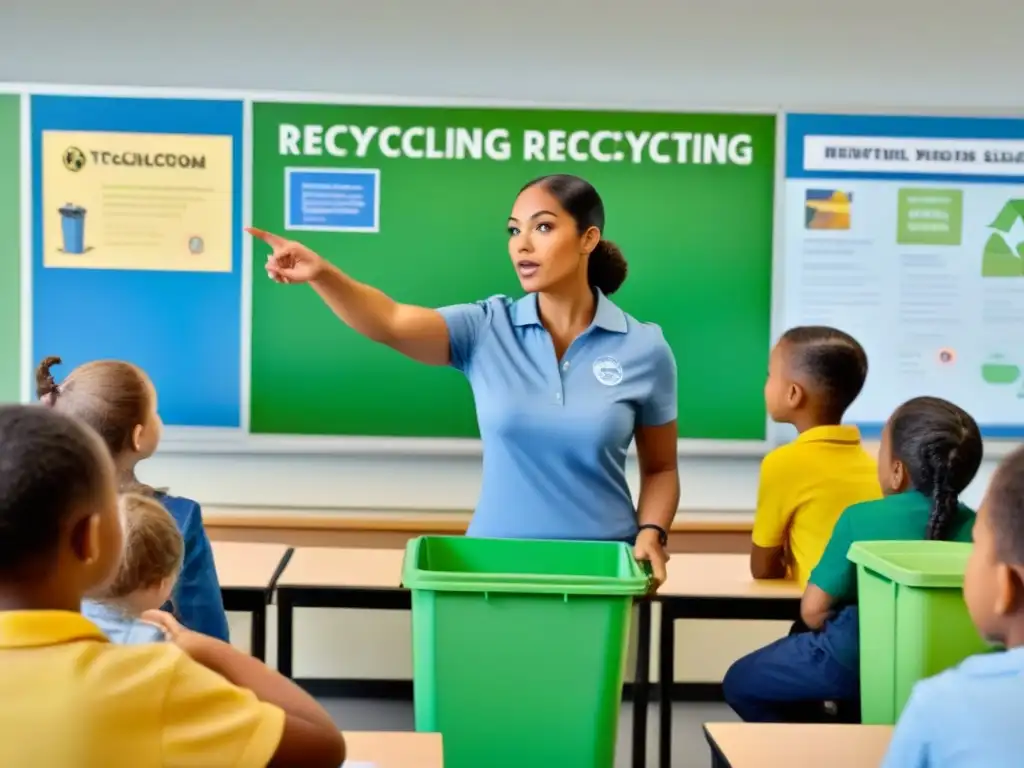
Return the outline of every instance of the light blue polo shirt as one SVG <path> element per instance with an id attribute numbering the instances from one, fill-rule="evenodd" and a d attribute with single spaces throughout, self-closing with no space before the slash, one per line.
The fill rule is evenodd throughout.
<path id="1" fill-rule="evenodd" d="M 561 361 L 556 359 L 553 341 L 539 319 L 536 293 L 515 300 L 499 295 L 480 302 L 440 308 L 448 326 L 452 366 L 466 374 L 474 395 L 483 447 L 482 490 L 468 535 L 481 537 L 598 540 L 631 540 L 637 533 L 636 511 L 625 474 L 626 453 L 637 427 L 663 425 L 677 419 L 677 372 L 673 355 L 658 325 L 638 322 L 598 292 L 595 316 L 590 327 L 571 344 Z"/>
<path id="2" fill-rule="evenodd" d="M 113 644 L 130 645 L 164 642 L 166 638 L 162 628 L 120 611 L 117 607 L 92 600 L 84 600 L 80 608 L 83 616 L 93 622 L 107 637 Z"/>
<path id="3" fill-rule="evenodd" d="M 956 667 L 917 684 L 896 728 L 882 768 L 1019 768 L 1024 765 L 1024 730 L 1020 715 L 1024 708 L 1024 647 L 1008 651 L 985 654 L 969 658 Z"/>

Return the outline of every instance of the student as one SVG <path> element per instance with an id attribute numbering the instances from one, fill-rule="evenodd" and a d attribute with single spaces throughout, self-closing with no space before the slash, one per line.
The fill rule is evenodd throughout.
<path id="1" fill-rule="evenodd" d="M 811 631 L 790 635 L 733 663 L 722 683 L 726 700 L 745 721 L 770 722 L 813 720 L 822 713 L 825 700 L 856 710 L 859 703 L 859 629 L 857 603 L 856 566 L 846 558 L 853 542 L 891 540 L 970 540 L 975 514 L 957 499 L 973 479 L 983 457 L 979 428 L 972 417 L 950 402 L 925 396 L 907 401 L 893 413 L 883 431 L 878 472 L 885 498 L 853 505 L 841 515 L 819 564 L 813 571 L 801 602 L 801 619 Z"/>
<path id="2" fill-rule="evenodd" d="M 292 682 L 223 642 L 176 626 L 172 617 L 153 616 L 165 622 L 173 642 L 126 646 L 110 644 L 99 629 L 78 612 L 84 595 L 100 588 L 117 572 L 122 548 L 114 465 L 101 440 L 86 425 L 46 409 L 26 405 L 0 407 L 0 722 L 0 766 L 98 766 L 240 768 L 274 765 L 336 768 L 344 758 L 344 742 L 325 710 Z"/>
<path id="3" fill-rule="evenodd" d="M 108 360 L 86 363 L 73 370 L 62 383 L 58 384 L 51 373 L 52 367 L 62 361 L 57 357 L 47 357 L 36 371 L 37 395 L 40 400 L 61 412 L 77 417 L 98 432 L 114 458 L 122 491 L 137 491 L 155 496 L 170 512 L 182 533 L 185 543 L 184 560 L 172 598 L 173 610 L 182 623 L 193 630 L 228 642 L 229 632 L 211 547 L 204 528 L 199 504 L 191 499 L 172 496 L 139 483 L 135 473 L 138 463 L 154 454 L 161 438 L 162 424 L 157 409 L 157 394 L 147 375 L 135 366 L 124 362 Z"/>
<path id="4" fill-rule="evenodd" d="M 844 414 L 862 390 L 867 374 L 867 356 L 859 343 L 849 335 L 832 327 L 794 327 L 784 334 L 771 352 L 765 394 L 766 406 L 772 421 L 794 425 L 799 434 L 796 440 L 769 453 L 762 462 L 752 539 L 751 574 L 756 579 L 792 577 L 805 587 L 809 575 L 823 553 L 837 519 L 844 509 L 858 502 L 881 498 L 876 461 L 862 448 L 858 428 L 841 424 Z"/>
<path id="5" fill-rule="evenodd" d="M 125 494 L 119 498 L 124 544 L 120 566 L 114 579 L 100 589 L 92 592 L 82 606 L 83 615 L 97 625 L 113 643 L 134 644 L 163 641 L 165 637 L 162 628 L 140 618 L 144 613 L 161 608 L 169 600 L 183 560 L 184 542 L 173 518 L 155 498 L 138 494 Z"/>
<path id="6" fill-rule="evenodd" d="M 995 645 L 1005 647 L 1005 651 L 979 655 L 966 660 L 957 667 L 917 684 L 898 722 L 883 768 L 1019 768 L 1024 762 L 1024 736 L 1020 713 L 1024 706 L 1024 449 L 1019 449 L 1004 460 L 996 472 L 980 508 L 973 532 L 974 544 L 965 574 L 964 595 L 968 610 L 980 633 Z"/>

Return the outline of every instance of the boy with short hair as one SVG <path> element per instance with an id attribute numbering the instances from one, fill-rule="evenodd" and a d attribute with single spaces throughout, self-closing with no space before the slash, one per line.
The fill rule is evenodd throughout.
<path id="1" fill-rule="evenodd" d="M 973 527 L 973 547 L 965 574 L 964 597 L 974 624 L 986 639 L 1007 650 L 970 657 L 958 666 L 917 684 L 898 722 L 883 768 L 1017 768 L 1024 763 L 1024 730 L 1019 726 L 1024 705 L 1024 448 L 1019 448 L 1002 462 L 992 480 Z"/>
<path id="2" fill-rule="evenodd" d="M 840 424 L 846 411 L 863 389 L 868 367 L 865 351 L 853 337 L 832 327 L 805 326 L 789 329 L 771 351 L 765 397 L 768 413 L 774 422 L 792 424 L 800 434 L 796 440 L 769 453 L 762 462 L 752 542 L 751 573 L 757 579 L 792 577 L 803 586 L 820 558 L 842 511 L 853 504 L 881 498 L 876 463 L 863 448 L 857 427 Z"/>

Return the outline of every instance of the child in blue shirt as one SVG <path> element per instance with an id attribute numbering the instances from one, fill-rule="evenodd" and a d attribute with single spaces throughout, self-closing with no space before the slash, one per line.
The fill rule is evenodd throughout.
<path id="1" fill-rule="evenodd" d="M 182 565 L 184 548 L 182 536 L 169 512 L 154 497 L 137 494 L 123 494 L 118 501 L 123 533 L 123 552 L 119 567 L 113 580 L 88 594 L 82 605 L 82 614 L 98 626 L 113 643 L 128 645 L 165 641 L 163 628 L 142 619 L 145 612 L 159 610 L 169 600 Z"/>
<path id="2" fill-rule="evenodd" d="M 90 362 L 77 367 L 58 385 L 50 370 L 62 361 L 57 357 L 47 357 L 36 370 L 37 395 L 42 402 L 57 410 L 78 418 L 99 433 L 114 459 L 122 492 L 131 491 L 151 495 L 160 501 L 177 523 L 185 542 L 184 559 L 171 601 L 174 614 L 187 628 L 225 641 L 229 641 L 229 632 L 211 547 L 204 528 L 199 504 L 191 499 L 172 496 L 139 483 L 134 472 L 138 463 L 154 454 L 158 446 L 162 431 L 162 424 L 157 409 L 157 393 L 145 372 L 130 363 L 108 360 Z"/>
<path id="3" fill-rule="evenodd" d="M 958 666 L 917 684 L 898 722 L 883 768 L 1018 768 L 1024 764 L 1024 730 L 1021 726 L 1021 712 L 1024 708 L 1024 449 L 1019 449 L 1002 462 L 992 480 L 978 513 L 973 532 L 973 550 L 965 573 L 964 598 L 973 621 L 984 638 L 1007 650 L 974 656 Z"/>

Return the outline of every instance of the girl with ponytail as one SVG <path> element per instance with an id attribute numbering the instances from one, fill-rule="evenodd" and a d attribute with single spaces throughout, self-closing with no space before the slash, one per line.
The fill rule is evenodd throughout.
<path id="1" fill-rule="evenodd" d="M 140 493 L 154 498 L 164 506 L 177 523 L 185 542 L 184 559 L 169 607 L 188 629 L 228 641 L 229 632 L 210 542 L 203 526 L 201 507 L 194 500 L 172 495 L 139 482 L 136 476 L 136 466 L 156 452 L 162 433 L 162 423 L 158 413 L 156 391 L 148 376 L 138 367 L 124 361 L 106 360 L 88 362 L 72 370 L 59 384 L 51 370 L 62 362 L 59 357 L 46 357 L 36 370 L 36 395 L 44 405 L 77 419 L 92 428 L 100 437 L 114 460 L 120 491 Z"/>
<path id="2" fill-rule="evenodd" d="M 937 540 L 970 542 L 976 514 L 958 499 L 976 475 L 982 459 L 982 442 L 978 425 L 970 415 L 954 404 L 932 396 L 911 399 L 896 409 L 883 430 L 878 469 L 883 499 L 850 506 L 839 518 L 822 558 L 812 573 L 801 602 L 801 619 L 812 631 L 786 637 L 737 661 L 729 670 L 723 683 L 726 700 L 745 721 L 800 721 L 821 716 L 824 702 L 835 702 L 856 721 L 859 702 L 859 631 L 856 566 L 846 558 L 852 544 L 859 541 L 896 541 Z"/>

